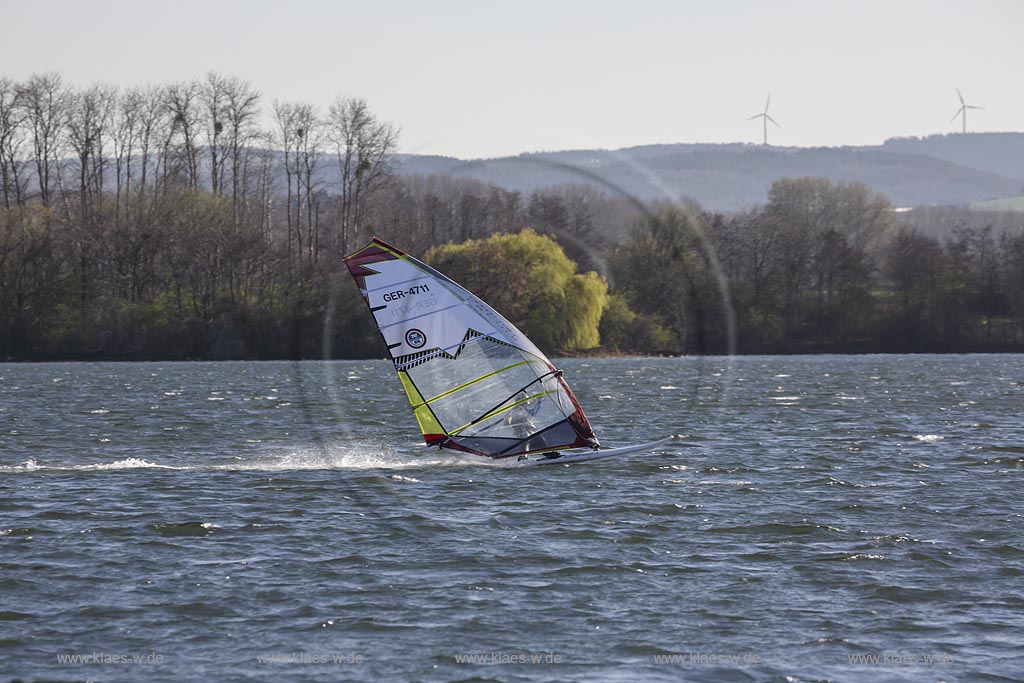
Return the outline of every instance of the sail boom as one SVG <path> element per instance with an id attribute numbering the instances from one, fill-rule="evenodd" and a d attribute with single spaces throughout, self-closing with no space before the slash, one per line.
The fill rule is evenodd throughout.
<path id="1" fill-rule="evenodd" d="M 523 365 L 526 361 L 522 361 L 493 372 L 465 383 L 427 400 L 422 403 L 427 404 L 446 397 L 454 393 L 471 386 L 488 378 Z M 414 409 L 419 406 L 413 405 Z"/>

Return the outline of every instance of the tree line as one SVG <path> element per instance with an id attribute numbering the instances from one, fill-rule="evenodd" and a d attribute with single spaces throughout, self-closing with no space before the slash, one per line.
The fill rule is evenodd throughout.
<path id="1" fill-rule="evenodd" d="M 857 183 L 835 184 L 825 179 L 801 178 L 774 182 L 765 205 L 733 216 L 667 209 L 644 218 L 615 261 L 616 283 L 638 312 L 652 315 L 672 328 L 672 351 L 704 353 L 887 352 L 1024 351 L 1024 215 L 998 217 L 984 212 L 951 211 L 961 219 L 946 238 L 932 233 L 919 217 L 895 212 L 884 197 Z"/>
<path id="2" fill-rule="evenodd" d="M 267 111 L 261 96 L 246 81 L 213 73 L 193 81 L 123 90 L 101 85 L 78 89 L 65 84 L 59 73 L 34 74 L 23 82 L 0 78 L 0 358 L 108 357 L 307 356 L 319 351 L 325 305 L 338 290 L 338 256 L 352 248 L 371 197 L 390 176 L 388 165 L 397 140 L 397 128 L 376 118 L 363 99 L 338 96 L 325 112 L 306 104 L 274 101 Z"/>
<path id="3" fill-rule="evenodd" d="M 305 103 L 266 101 L 248 82 L 214 73 L 192 81 L 130 89 L 70 86 L 52 72 L 17 81 L 0 77 L 0 359 L 366 357 L 385 353 L 340 259 L 376 234 L 415 254 L 426 254 L 472 285 L 476 281 L 501 311 L 555 352 L 700 353 L 826 351 L 1024 350 L 1024 230 L 1019 219 L 974 212 L 899 215 L 884 198 L 861 185 L 806 178 L 776 181 L 764 205 L 738 214 L 703 213 L 697 205 L 642 203 L 583 184 L 547 188 L 527 195 L 471 180 L 440 176 L 400 176 L 396 125 L 380 120 L 361 98 L 339 96 L 324 110 Z M 564 256 L 541 269 L 546 292 L 528 292 L 516 274 L 531 254 L 556 251 Z M 931 222 L 943 222 L 942 234 L 928 230 Z"/>

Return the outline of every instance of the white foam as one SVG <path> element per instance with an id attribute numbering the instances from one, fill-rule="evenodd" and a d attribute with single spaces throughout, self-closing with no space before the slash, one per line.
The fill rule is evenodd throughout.
<path id="1" fill-rule="evenodd" d="M 924 435 L 914 435 L 914 440 L 924 443 L 935 443 L 944 439 L 944 437 L 940 435 L 930 434 L 926 434 Z"/>
<path id="2" fill-rule="evenodd" d="M 102 463 L 82 465 L 65 469 L 84 470 L 109 470 L 124 469 L 147 468 L 178 469 L 172 466 L 162 465 L 138 458 L 128 458 L 116 461 L 109 463 Z"/>
<path id="3" fill-rule="evenodd" d="M 69 471 L 110 470 L 144 468 L 177 469 L 190 469 L 186 467 L 177 467 L 159 464 L 138 458 L 129 458 L 108 463 L 95 463 L 72 466 L 51 466 L 39 464 L 34 458 L 16 466 L 0 466 L 0 472 Z"/>
<path id="4" fill-rule="evenodd" d="M 398 469 L 465 464 L 463 459 L 434 453 L 421 455 L 396 451 L 380 444 L 358 444 L 335 444 L 284 450 L 275 449 L 251 460 L 241 461 L 227 465 L 218 465 L 210 468 L 224 470 L 252 470 L 267 471 L 337 469 L 354 470 L 383 469 Z"/>
<path id="5" fill-rule="evenodd" d="M 276 471 L 299 470 L 369 470 L 376 469 L 397 470 L 419 468 L 461 466 L 508 466 L 507 462 L 434 451 L 423 453 L 396 451 L 380 444 L 357 444 L 347 443 L 295 448 L 271 448 L 251 457 L 238 456 L 232 463 L 191 463 L 170 465 L 134 457 L 103 463 L 93 463 L 69 466 L 40 464 L 34 458 L 16 466 L 0 466 L 0 472 L 73 471 L 98 471 L 146 468 L 174 470 L 217 471 Z M 395 475 L 397 481 L 415 482 L 414 478 Z"/>
<path id="6" fill-rule="evenodd" d="M 20 464 L 13 466 L 0 466 L 0 471 L 34 471 L 40 469 L 39 465 L 35 459 L 30 459 Z"/>

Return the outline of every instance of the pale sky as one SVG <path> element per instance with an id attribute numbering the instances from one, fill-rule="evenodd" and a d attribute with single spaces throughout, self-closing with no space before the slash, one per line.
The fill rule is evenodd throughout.
<path id="1" fill-rule="evenodd" d="M 772 117 L 782 125 L 768 131 L 771 144 L 802 146 L 868 145 L 891 137 L 960 131 L 960 123 L 950 121 L 959 107 L 956 86 L 970 103 L 985 108 L 969 112 L 969 131 L 1024 131 L 1024 0 L 678 0 L 487 2 L 483 1 L 175 0 L 0 0 L 0 76 L 22 79 L 34 72 L 59 71 L 71 83 L 135 86 L 187 80 L 213 71 L 247 80 L 263 94 L 265 110 L 273 99 L 308 102 L 325 108 L 337 94 L 363 96 L 377 114 L 401 127 L 400 151 L 473 158 L 540 150 L 619 147 L 672 142 L 761 142 L 761 123 L 744 119 L 761 111 L 770 92 Z"/>

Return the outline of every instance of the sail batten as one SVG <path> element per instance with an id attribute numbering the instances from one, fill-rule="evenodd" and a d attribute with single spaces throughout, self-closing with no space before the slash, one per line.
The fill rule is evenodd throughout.
<path id="1" fill-rule="evenodd" d="M 462 302 L 454 304 L 446 308 L 403 319 L 403 320 L 391 324 L 379 326 L 381 330 L 399 325 L 403 325 L 414 320 L 442 313 L 449 310 L 466 305 Z"/>
<path id="2" fill-rule="evenodd" d="M 427 444 L 498 458 L 533 452 L 598 444 L 587 419 L 561 374 L 538 348 L 511 323 L 463 287 L 427 265 L 376 238 L 369 245 L 344 259 L 382 336 Z"/>
<path id="3" fill-rule="evenodd" d="M 439 400 L 489 378 L 506 371 L 523 365 L 526 361 L 514 364 L 475 379 L 447 391 L 432 398 L 425 400 L 422 404 L 429 404 L 434 401 Z M 413 405 L 414 409 L 419 406 Z"/>

